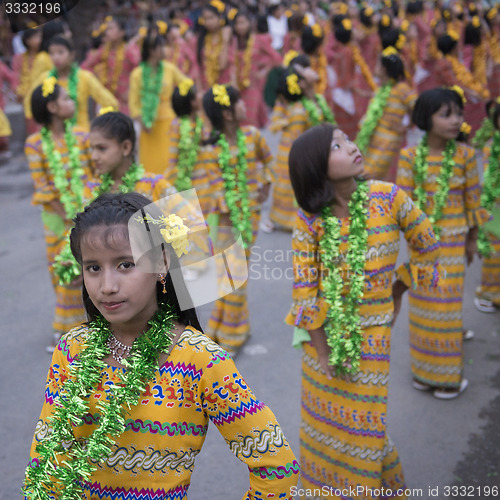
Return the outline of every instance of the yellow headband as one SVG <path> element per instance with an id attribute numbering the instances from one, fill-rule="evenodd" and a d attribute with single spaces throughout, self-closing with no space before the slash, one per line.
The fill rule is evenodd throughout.
<path id="1" fill-rule="evenodd" d="M 180 82 L 178 86 L 180 95 L 183 96 L 187 96 L 194 85 L 194 81 L 190 78 L 186 78 Z"/>
<path id="2" fill-rule="evenodd" d="M 226 85 L 217 84 L 212 87 L 212 91 L 214 96 L 214 101 L 222 106 L 226 107 L 230 107 L 231 104 L 229 94 L 228 96 Z"/>
<path id="3" fill-rule="evenodd" d="M 351 20 L 346 18 L 347 19 L 343 19 L 341 23 L 345 30 L 350 31 L 352 30 L 352 22 Z"/>
<path id="4" fill-rule="evenodd" d="M 145 221 L 152 224 L 164 226 L 164 229 L 159 229 L 166 243 L 170 244 L 179 258 L 184 254 L 188 254 L 189 240 L 188 242 L 187 234 L 190 230 L 184 223 L 182 218 L 175 214 L 171 214 L 167 217 L 160 215 L 159 219 L 155 219 L 150 215 L 148 214 L 144 217 L 137 217 L 135 220 L 142 223 Z"/>
<path id="5" fill-rule="evenodd" d="M 291 95 L 300 95 L 302 94 L 302 90 L 299 85 L 298 82 L 298 75 L 294 73 L 289 75 L 286 78 L 287 87 L 288 91 Z"/>
<path id="6" fill-rule="evenodd" d="M 289 50 L 285 55 L 283 61 L 283 66 L 288 67 L 293 59 L 294 59 L 300 54 L 296 51 L 294 50 Z"/>
<path id="7" fill-rule="evenodd" d="M 101 108 L 98 114 L 98 116 L 101 116 L 110 113 L 116 112 L 117 110 L 113 106 L 109 106 L 107 107 Z"/>
<path id="8" fill-rule="evenodd" d="M 453 91 L 459 95 L 464 105 L 465 105 L 467 101 L 463 90 L 460 86 L 456 85 L 452 85 L 454 86 L 448 87 L 448 89 Z"/>
<path id="9" fill-rule="evenodd" d="M 55 87 L 57 83 L 57 78 L 53 76 L 52 76 L 50 77 L 45 78 L 42 84 L 42 95 L 45 99 L 46 98 L 53 94 Z"/>
<path id="10" fill-rule="evenodd" d="M 387 46 L 382 52 L 382 57 L 386 57 L 387 58 L 393 55 L 399 55 L 398 51 L 392 46 Z"/>
<path id="11" fill-rule="evenodd" d="M 323 37 L 323 31 L 320 25 L 316 23 L 311 27 L 313 36 L 317 38 L 319 38 Z"/>

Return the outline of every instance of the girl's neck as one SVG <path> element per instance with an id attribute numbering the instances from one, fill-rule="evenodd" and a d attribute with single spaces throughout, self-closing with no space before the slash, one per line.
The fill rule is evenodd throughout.
<path id="1" fill-rule="evenodd" d="M 198 117 L 198 112 L 197 110 L 193 110 L 189 116 L 189 117 L 192 122 L 196 122 L 196 121 Z"/>
<path id="2" fill-rule="evenodd" d="M 231 122 L 233 123 L 225 124 L 222 131 L 222 132 L 225 136 L 229 144 L 236 144 L 237 140 L 237 132 L 239 128 L 239 124 L 236 122 Z"/>
<path id="3" fill-rule="evenodd" d="M 110 42 L 110 47 L 113 51 L 114 50 L 118 48 L 122 45 L 123 41 L 124 40 L 118 40 Z"/>
<path id="4" fill-rule="evenodd" d="M 316 96 L 314 86 L 311 85 L 311 86 L 303 91 L 304 97 L 305 97 L 314 101 L 316 98 Z"/>
<path id="5" fill-rule="evenodd" d="M 356 190 L 358 186 L 355 178 L 351 178 L 341 181 L 336 181 L 334 189 L 335 195 L 333 206 L 336 216 L 341 217 L 348 215 L 348 205 L 351 199 L 352 195 Z"/>
<path id="6" fill-rule="evenodd" d="M 161 59 L 154 57 L 150 57 L 147 62 L 150 67 L 154 70 L 157 70 L 161 61 Z"/>
<path id="7" fill-rule="evenodd" d="M 62 119 L 53 115 L 51 121 L 50 125 L 47 127 L 50 131 L 55 137 L 60 137 L 64 136 L 65 128 L 65 120 Z"/>
<path id="8" fill-rule="evenodd" d="M 111 172 L 111 176 L 115 186 L 119 186 L 122 182 L 123 177 L 129 170 L 133 163 L 133 159 L 131 157 L 127 157 L 123 159 L 120 165 Z"/>
<path id="9" fill-rule="evenodd" d="M 239 49 L 245 49 L 247 46 L 249 40 L 250 34 L 245 34 L 247 35 L 238 35 L 237 40 L 238 38 L 238 45 Z"/>
<path id="10" fill-rule="evenodd" d="M 71 71 L 72 66 L 71 64 L 61 69 L 57 69 L 57 73 L 59 78 L 67 78 L 69 75 Z"/>
<path id="11" fill-rule="evenodd" d="M 442 137 L 436 134 L 429 132 L 427 136 L 427 141 L 429 149 L 429 152 L 436 153 L 441 153 L 445 149 L 448 139 Z"/>

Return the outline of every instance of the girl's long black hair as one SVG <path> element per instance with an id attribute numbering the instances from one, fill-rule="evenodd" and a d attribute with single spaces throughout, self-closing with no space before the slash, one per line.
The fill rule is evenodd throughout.
<path id="1" fill-rule="evenodd" d="M 81 244 L 83 236 L 94 227 L 101 226 L 111 226 L 120 225 L 126 228 L 131 217 L 138 211 L 143 211 L 144 215 L 148 214 L 157 219 L 160 214 L 152 213 L 151 206 L 151 200 L 137 193 L 132 192 L 127 194 L 117 193 L 105 193 L 97 198 L 74 218 L 74 226 L 70 235 L 71 250 L 78 263 L 82 264 Z M 158 281 L 156 287 L 158 304 L 160 308 L 170 306 L 180 323 L 192 326 L 202 332 L 195 307 L 182 311 L 177 296 L 190 297 L 182 277 L 176 277 L 176 284 L 175 288 L 169 271 L 165 278 L 166 294 L 163 293 L 163 285 Z M 90 299 L 84 283 L 82 287 L 83 301 L 90 323 L 101 314 Z M 170 260 L 170 269 L 180 267 L 175 253 L 169 245 L 163 243 L 162 251 L 168 252 Z M 160 231 L 157 225 L 148 224 L 150 232 Z M 162 241 L 159 234 L 156 241 Z M 148 207 L 147 212 L 144 207 Z"/>

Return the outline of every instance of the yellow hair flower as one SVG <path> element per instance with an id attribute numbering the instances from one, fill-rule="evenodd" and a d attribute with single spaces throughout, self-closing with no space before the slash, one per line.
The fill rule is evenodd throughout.
<path id="1" fill-rule="evenodd" d="M 447 35 L 451 38 L 453 39 L 451 40 L 457 41 L 459 40 L 459 36 L 457 32 L 456 31 L 452 29 L 448 29 L 447 31 Z"/>
<path id="2" fill-rule="evenodd" d="M 211 6 L 216 8 L 219 13 L 220 14 L 222 14 L 224 12 L 225 8 L 225 4 L 220 0 L 212 0 L 210 3 Z"/>
<path id="3" fill-rule="evenodd" d="M 147 27 L 143 26 L 139 28 L 138 33 L 140 37 L 144 38 L 147 34 L 148 30 Z"/>
<path id="4" fill-rule="evenodd" d="M 495 102 L 498 104 L 500 104 L 500 96 L 496 98 Z"/>
<path id="5" fill-rule="evenodd" d="M 305 25 L 309 25 L 309 23 L 310 19 L 309 14 L 305 14 L 303 18 L 303 24 Z"/>
<path id="6" fill-rule="evenodd" d="M 92 38 L 96 38 L 100 36 L 100 31 L 96 29 L 95 31 L 94 29 L 91 33 Z"/>
<path id="7" fill-rule="evenodd" d="M 106 24 L 107 23 L 108 23 L 112 21 L 113 19 L 114 18 L 110 15 L 106 16 L 104 20 Z"/>
<path id="8" fill-rule="evenodd" d="M 159 20 L 156 23 L 157 28 L 160 35 L 165 35 L 168 29 L 168 25 L 165 21 Z"/>
<path id="9" fill-rule="evenodd" d="M 106 23 L 102 23 L 99 27 L 98 30 L 100 34 L 101 34 L 105 32 L 107 28 L 107 24 Z"/>
<path id="10" fill-rule="evenodd" d="M 160 232 L 167 243 L 172 246 L 178 258 L 188 253 L 187 249 L 189 245 L 187 234 L 190 230 L 184 223 L 182 218 L 174 214 L 172 214 L 167 217 L 163 216 L 159 218 L 160 222 L 166 227 L 164 229 L 160 229 Z"/>
<path id="11" fill-rule="evenodd" d="M 382 57 L 386 57 L 387 58 L 393 55 L 399 55 L 398 51 L 392 46 L 387 46 L 382 52 Z"/>
<path id="12" fill-rule="evenodd" d="M 449 19 L 451 16 L 451 15 L 450 11 L 446 9 L 446 10 L 443 11 L 443 16 L 445 19 Z"/>
<path id="13" fill-rule="evenodd" d="M 181 96 L 187 96 L 191 89 L 194 85 L 194 81 L 190 78 L 186 78 L 180 82 L 178 86 L 179 88 L 179 92 Z"/>
<path id="14" fill-rule="evenodd" d="M 497 16 L 498 12 L 497 8 L 495 7 L 494 7 L 490 9 L 487 14 L 487 18 L 490 20 L 492 20 Z"/>
<path id="15" fill-rule="evenodd" d="M 383 14 L 381 18 L 381 22 L 382 26 L 387 27 L 389 27 L 391 24 L 391 19 L 389 15 L 385 14 Z"/>
<path id="16" fill-rule="evenodd" d="M 320 25 L 316 23 L 311 27 L 312 31 L 314 37 L 319 38 L 323 37 L 323 31 Z"/>
<path id="17" fill-rule="evenodd" d="M 351 20 L 346 18 L 347 19 L 343 19 L 341 23 L 345 30 L 350 31 L 352 30 L 352 22 Z"/>
<path id="18" fill-rule="evenodd" d="M 341 2 L 335 2 L 333 5 L 337 13 L 343 15 L 347 13 L 348 11 L 348 6 L 345 4 Z"/>
<path id="19" fill-rule="evenodd" d="M 230 21 L 233 21 L 236 16 L 238 13 L 238 9 L 234 8 L 231 8 L 228 13 L 227 16 Z"/>
<path id="20" fill-rule="evenodd" d="M 300 54 L 296 51 L 294 50 L 289 50 L 285 55 L 283 61 L 283 66 L 288 67 L 293 59 L 294 59 Z"/>
<path id="21" fill-rule="evenodd" d="M 401 24 L 401 30 L 405 32 L 409 29 L 410 25 L 409 21 L 406 19 L 404 19 Z"/>
<path id="22" fill-rule="evenodd" d="M 465 105 L 467 101 L 463 90 L 460 86 L 456 85 L 452 85 L 454 86 L 449 87 L 449 89 L 457 93 L 460 97 L 464 105 Z"/>
<path id="23" fill-rule="evenodd" d="M 478 16 L 473 16 L 471 22 L 473 27 L 478 28 L 481 26 L 481 22 Z"/>
<path id="24" fill-rule="evenodd" d="M 286 77 L 286 80 L 288 92 L 292 95 L 300 95 L 302 94 L 302 90 L 299 85 L 298 82 L 298 75 L 296 74 L 291 74 Z"/>
<path id="25" fill-rule="evenodd" d="M 45 78 L 42 84 L 42 94 L 44 98 L 45 98 L 49 96 L 53 93 L 55 89 L 55 85 L 57 84 L 57 78 L 53 76 Z"/>
<path id="26" fill-rule="evenodd" d="M 392 1 L 390 0 L 384 0 L 384 3 L 385 7 L 389 8 L 392 7 Z"/>
<path id="27" fill-rule="evenodd" d="M 471 131 L 471 125 L 464 121 L 461 126 L 460 129 L 460 131 L 466 135 L 469 135 Z"/>
<path id="28" fill-rule="evenodd" d="M 402 50 L 407 40 L 405 35 L 401 34 L 398 37 L 398 38 L 395 45 L 398 50 Z"/>
<path id="29" fill-rule="evenodd" d="M 289 9 L 287 9 L 284 14 L 285 14 L 286 17 L 289 18 L 293 15 L 293 11 Z"/>
<path id="30" fill-rule="evenodd" d="M 212 91 L 214 96 L 214 101 L 222 106 L 229 107 L 231 106 L 230 98 L 227 92 L 226 85 L 217 84 L 212 87 Z"/>
<path id="31" fill-rule="evenodd" d="M 118 111 L 112 106 L 107 106 L 109 107 L 105 107 L 101 108 L 98 114 L 98 116 L 99 116 Z"/>
<path id="32" fill-rule="evenodd" d="M 374 10 L 371 6 L 367 6 L 364 11 L 365 16 L 370 17 L 374 14 Z"/>

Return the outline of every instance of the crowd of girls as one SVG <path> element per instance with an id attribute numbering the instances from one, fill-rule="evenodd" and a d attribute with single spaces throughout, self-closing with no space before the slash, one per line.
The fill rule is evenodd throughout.
<path id="1" fill-rule="evenodd" d="M 464 341 L 475 337 L 462 323 L 464 271 L 478 253 L 483 257 L 483 272 L 474 303 L 481 312 L 496 312 L 499 305 L 500 101 L 490 98 L 498 38 L 499 12 L 477 7 L 425 10 L 420 2 L 408 2 L 405 14 L 394 1 L 385 1 L 379 13 L 368 5 L 357 12 L 341 2 L 333 2 L 330 22 L 322 22 L 318 13 L 290 12 L 286 54 L 278 54 L 265 33 L 253 33 L 253 16 L 244 9 L 234 11 L 218 0 L 212 0 L 202 8 L 196 36 L 180 24 L 151 20 L 145 33 L 127 41 L 122 20 L 110 17 L 103 28 L 105 42 L 83 64 L 96 74 L 77 66 L 69 39 L 58 33 L 47 41 L 39 72 L 24 97 L 27 113 L 42 129 L 28 137 L 25 147 L 35 186 L 33 202 L 41 206 L 49 269 L 56 294 L 53 357 L 42 414 L 36 432 L 24 488 L 31 499 L 50 489 L 97 496 L 140 490 L 147 497 L 185 498 L 193 465 L 211 418 L 240 460 L 249 464 L 251 487 L 245 498 L 290 497 L 290 486 L 296 484 L 299 467 L 273 414 L 252 393 L 228 356 L 237 354 L 251 335 L 246 284 L 215 301 L 204 334 L 194 308 L 182 312 L 177 299 L 183 284 L 174 287 L 169 269 L 178 268 L 179 247 L 196 256 L 196 246 L 178 213 L 159 214 L 145 205 L 193 187 L 217 250 L 228 247 L 239 233 L 248 259 L 259 231 L 293 230 L 293 303 L 285 322 L 294 328 L 294 343 L 303 347 L 300 447 L 301 482 L 306 488 L 356 486 L 405 490 L 405 481 L 397 450 L 387 434 L 386 413 L 392 327 L 400 310 L 403 294 L 408 290 L 411 386 L 442 400 L 457 398 L 469 386 L 464 374 Z M 170 235 L 162 246 L 165 268 L 153 275 L 133 261 L 128 222 L 139 213 L 148 230 Z M 140 484 L 118 481 L 112 471 L 121 453 L 137 464 L 152 460 L 155 466 L 132 466 Z M 261 130 L 269 112 L 263 94 L 270 89 L 270 131 L 281 133 L 275 160 Z M 184 430 L 163 445 L 146 420 Z M 408 261 L 396 268 L 401 231 L 408 244 Z M 406 132 L 412 125 L 420 130 L 418 145 L 405 148 Z M 442 70 L 440 83 L 427 70 L 431 58 Z M 482 147 L 485 182 L 479 182 L 477 156 Z M 97 116 L 90 124 L 88 98 L 97 103 Z M 261 208 L 270 196 L 270 219 L 261 220 Z M 36 35 L 26 61 L 38 58 Z M 179 381 L 170 375 L 189 365 Z M 60 455 L 64 467 L 51 468 Z M 479 64 L 487 52 L 488 67 Z"/>

